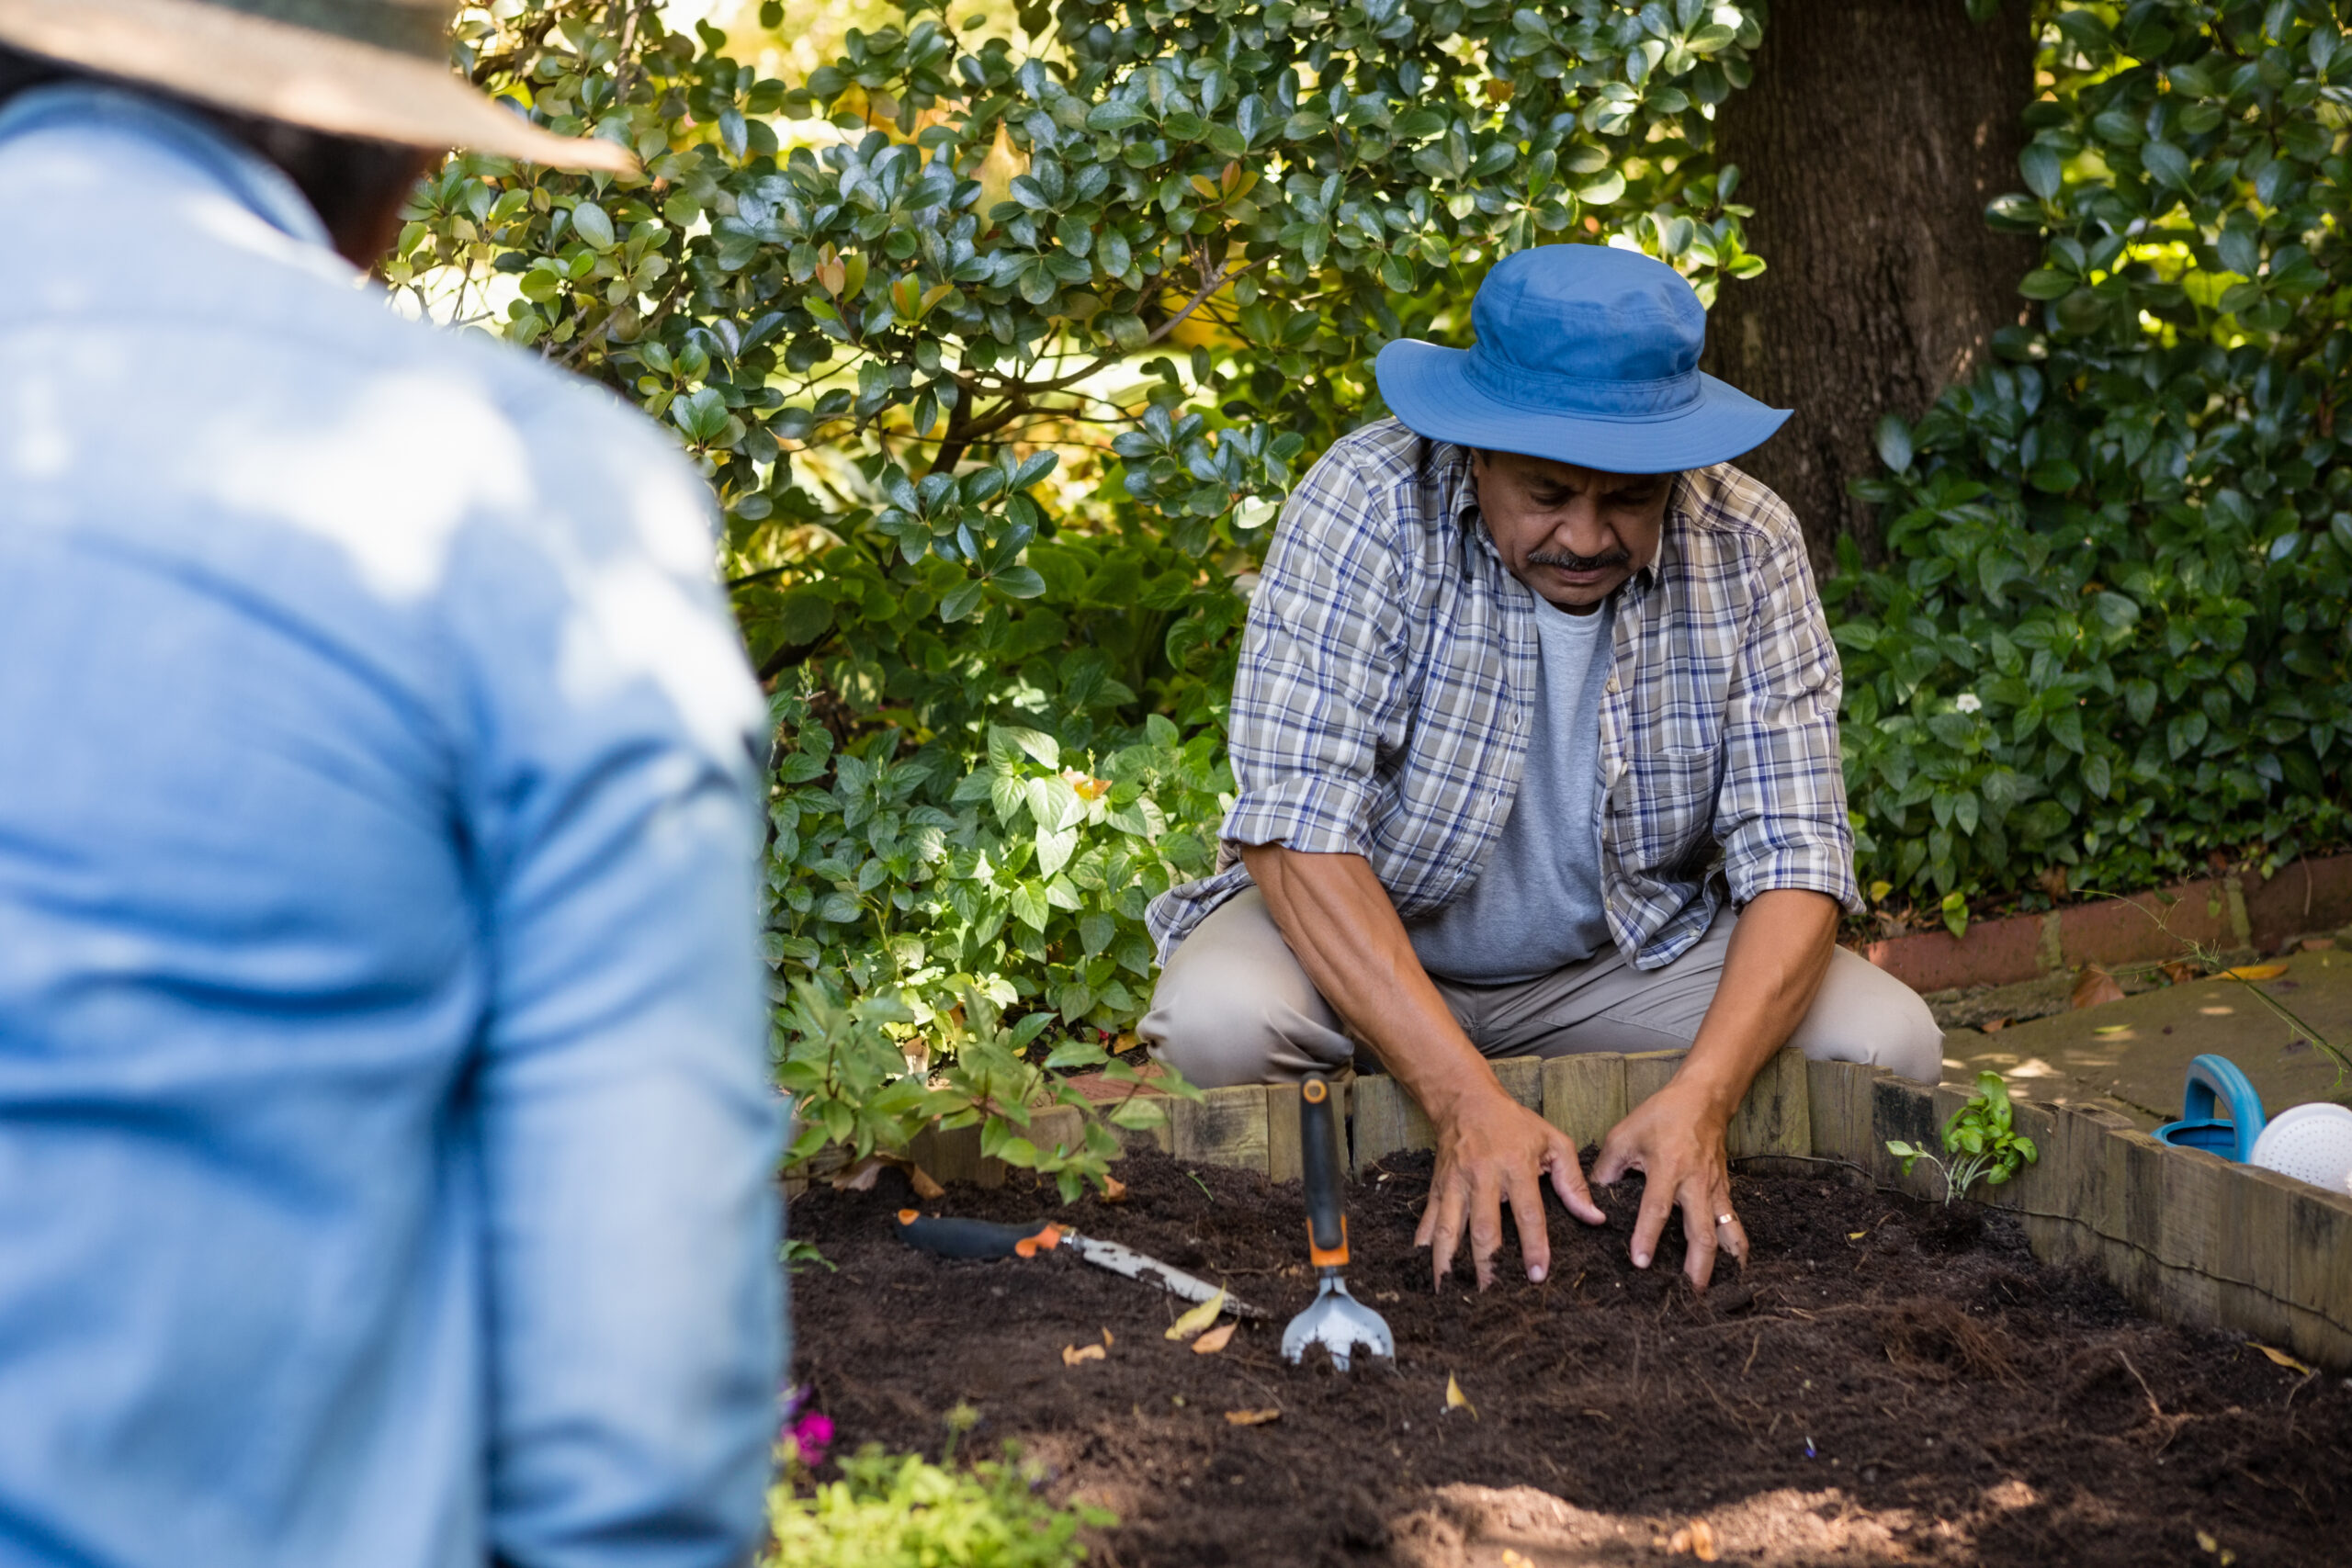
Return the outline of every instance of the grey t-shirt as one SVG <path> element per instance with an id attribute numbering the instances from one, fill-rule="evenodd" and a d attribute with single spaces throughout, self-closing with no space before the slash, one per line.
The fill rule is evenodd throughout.
<path id="1" fill-rule="evenodd" d="M 1472 887 L 1433 915 L 1407 923 L 1408 935 L 1426 971 L 1451 980 L 1485 984 L 1528 980 L 1589 957 L 1610 942 L 1600 886 L 1598 787 L 1600 704 L 1611 658 L 1613 599 L 1590 614 L 1570 615 L 1538 596 L 1535 601 L 1541 677 L 1523 776 L 1508 820 Z"/>

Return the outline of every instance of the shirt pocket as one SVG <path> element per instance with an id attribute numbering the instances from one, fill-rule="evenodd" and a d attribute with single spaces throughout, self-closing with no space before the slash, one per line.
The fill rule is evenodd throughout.
<path id="1" fill-rule="evenodd" d="M 1641 871 L 1668 882 L 1699 881 L 1716 857 L 1717 847 L 1713 830 L 1724 762 L 1722 752 L 1715 749 L 1682 750 L 1666 749 L 1631 757 L 1616 807 L 1631 826 L 1632 863 Z"/>

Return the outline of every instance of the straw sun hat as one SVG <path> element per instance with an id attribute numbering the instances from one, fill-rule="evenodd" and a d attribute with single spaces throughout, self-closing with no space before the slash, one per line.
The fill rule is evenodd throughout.
<path id="1" fill-rule="evenodd" d="M 556 136 L 475 90 L 449 70 L 447 29 L 454 6 L 446 0 L 0 0 L 0 44 L 107 76 L 147 84 L 209 106 L 345 136 L 430 148 L 463 147 L 560 168 L 629 173 L 638 166 L 629 151 L 609 141 Z"/>

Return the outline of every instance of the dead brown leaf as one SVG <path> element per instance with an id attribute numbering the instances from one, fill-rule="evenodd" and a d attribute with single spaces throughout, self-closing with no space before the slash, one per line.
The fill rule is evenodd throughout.
<path id="1" fill-rule="evenodd" d="M 2110 974 L 2098 964 L 2086 964 L 2078 976 L 2072 993 L 2071 1005 L 2074 1010 L 2081 1010 L 2123 999 L 2125 993 Z"/>
<path id="2" fill-rule="evenodd" d="M 2332 951 L 2338 945 L 2335 937 L 2312 937 L 2304 939 L 2300 945 L 2301 951 L 2310 952 Z"/>
<path id="3" fill-rule="evenodd" d="M 1194 1354 L 1213 1354 L 1222 1351 L 1231 1339 L 1238 1326 L 1238 1320 L 1228 1320 L 1200 1335 L 1191 1346 Z"/>
<path id="4" fill-rule="evenodd" d="M 1283 1413 L 1277 1407 L 1269 1407 L 1261 1409 L 1244 1409 L 1226 1412 L 1224 1417 L 1229 1424 L 1238 1427 L 1248 1427 L 1262 1425 L 1278 1420 Z"/>
<path id="5" fill-rule="evenodd" d="M 834 1190 L 844 1191 L 868 1191 L 873 1189 L 882 1169 L 895 1162 L 887 1156 L 875 1154 L 856 1162 L 832 1178 L 831 1184 Z"/>
<path id="6" fill-rule="evenodd" d="M 1668 1540 L 1668 1550 L 1676 1555 L 1690 1554 L 1703 1562 L 1712 1562 L 1718 1560 L 1718 1551 L 1712 1528 L 1704 1519 L 1693 1519 L 1688 1526 L 1675 1531 Z"/>
<path id="7" fill-rule="evenodd" d="M 1180 1315 L 1165 1332 L 1165 1337 L 1173 1340 L 1184 1339 L 1209 1327 L 1223 1311 L 1227 1292 L 1221 1287 L 1211 1299 L 1196 1305 Z"/>
<path id="8" fill-rule="evenodd" d="M 1125 1184 L 1117 1178 L 1106 1176 L 1102 1189 L 1099 1196 L 1101 1201 L 1109 1204 L 1124 1203 L 1128 1198 L 1128 1190 Z"/>
<path id="9" fill-rule="evenodd" d="M 2189 961 L 2177 959 L 2165 962 L 2160 966 L 2160 971 L 2170 983 L 2177 985 L 2188 983 L 2198 977 L 2198 966 Z"/>
<path id="10" fill-rule="evenodd" d="M 1104 1359 L 1106 1356 L 1105 1348 L 1098 1343 L 1081 1346 L 1064 1347 L 1061 1356 L 1066 1367 L 1075 1367 L 1085 1361 Z"/>
<path id="11" fill-rule="evenodd" d="M 847 1191 L 871 1191 L 884 1168 L 896 1168 L 906 1173 L 912 1190 L 920 1199 L 929 1201 L 944 1196 L 945 1189 L 915 1163 L 900 1156 L 876 1153 L 866 1156 L 845 1168 L 831 1179 L 833 1190 Z"/>
<path id="12" fill-rule="evenodd" d="M 2284 1369 L 2309 1376 L 2314 1370 L 2305 1363 L 2284 1351 L 2256 1342 L 2249 1341 L 2250 1348 L 2258 1351 L 2275 1364 Z"/>
<path id="13" fill-rule="evenodd" d="M 2257 981 L 2277 978 L 2288 973 L 2288 965 L 2281 964 L 2260 964 L 2233 967 L 2222 972 L 2224 976 L 2245 981 Z"/>
<path id="14" fill-rule="evenodd" d="M 1979 1026 L 1982 1032 L 1987 1033 L 1998 1032 L 2011 1021 L 2008 1018 L 1998 1018 L 1984 1021 Z"/>

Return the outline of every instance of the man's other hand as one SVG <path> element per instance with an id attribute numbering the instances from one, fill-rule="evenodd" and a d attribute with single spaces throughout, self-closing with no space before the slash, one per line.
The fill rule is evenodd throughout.
<path id="1" fill-rule="evenodd" d="M 1550 1249 L 1541 1184 L 1546 1173 L 1564 1205 L 1586 1224 L 1600 1224 L 1605 1219 L 1587 1190 L 1575 1146 L 1562 1132 L 1497 1088 L 1490 1092 L 1465 1095 L 1438 1124 L 1435 1168 L 1430 1197 L 1415 1238 L 1417 1246 L 1432 1247 L 1433 1286 L 1442 1286 L 1450 1273 L 1466 1227 L 1477 1285 L 1482 1291 L 1493 1281 L 1494 1258 L 1501 1244 L 1501 1204 L 1509 1202 L 1519 1236 L 1520 1250 L 1531 1281 L 1542 1281 L 1549 1271 Z"/>
<path id="2" fill-rule="evenodd" d="M 1670 1085 L 1633 1110 L 1605 1138 L 1592 1172 L 1593 1182 L 1609 1186 L 1634 1170 L 1644 1173 L 1645 1185 L 1631 1246 L 1632 1261 L 1639 1268 L 1650 1267 L 1669 1214 L 1679 1206 L 1686 1237 L 1684 1272 L 1701 1292 L 1711 1280 L 1719 1249 L 1744 1265 L 1748 1243 L 1731 1204 L 1724 1123 L 1700 1098 Z"/>

